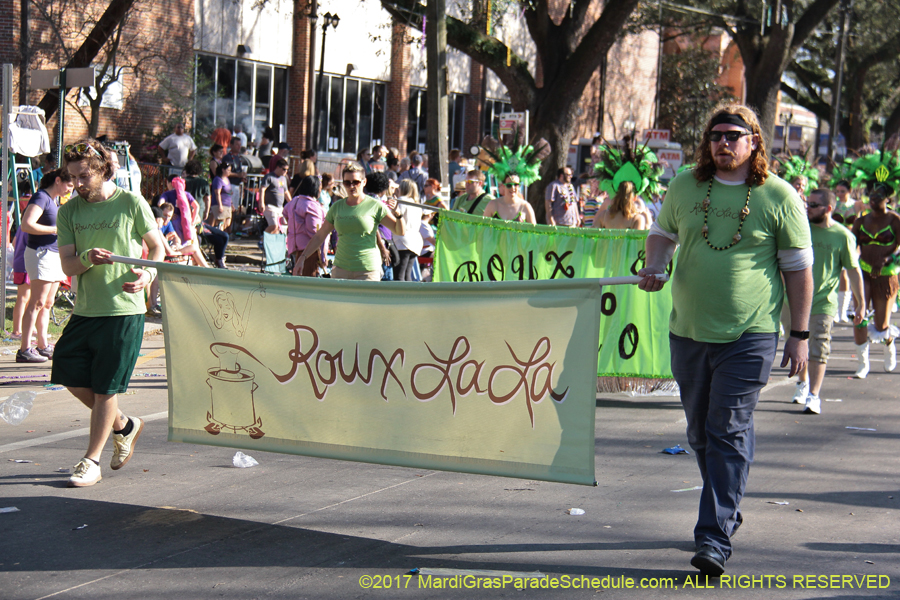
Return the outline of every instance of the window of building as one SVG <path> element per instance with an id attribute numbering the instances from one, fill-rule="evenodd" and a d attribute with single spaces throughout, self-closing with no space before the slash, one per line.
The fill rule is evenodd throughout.
<path id="1" fill-rule="evenodd" d="M 337 75 L 324 74 L 323 83 L 323 102 L 319 109 L 319 138 L 316 150 L 323 151 L 356 154 L 360 148 L 381 144 L 383 139 L 385 84 L 375 81 Z"/>
<path id="2" fill-rule="evenodd" d="M 779 139 L 780 140 L 784 138 L 784 126 L 780 125 L 776 125 L 775 128 L 775 139 Z"/>
<path id="3" fill-rule="evenodd" d="M 415 150 L 421 153 L 425 152 L 427 141 L 427 90 L 422 88 L 411 88 L 409 100 L 407 147 L 407 153 Z M 450 148 L 463 148 L 463 134 L 465 126 L 465 95 L 453 93 L 449 95 L 448 104 L 448 131 Z"/>
<path id="4" fill-rule="evenodd" d="M 259 140 L 266 127 L 271 127 L 283 139 L 286 120 L 287 69 L 262 63 L 203 54 L 198 54 L 196 59 L 195 102 L 195 123 L 199 129 L 209 131 L 222 124 L 230 128 L 239 122 L 250 139 Z"/>

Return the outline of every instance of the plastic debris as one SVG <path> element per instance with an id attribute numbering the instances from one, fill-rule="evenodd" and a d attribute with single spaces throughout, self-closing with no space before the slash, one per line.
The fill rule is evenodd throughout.
<path id="1" fill-rule="evenodd" d="M 9 513 L 18 512 L 21 510 L 16 507 L 12 506 L 14 507 L 6 507 L 0 508 L 0 513 Z"/>
<path id="2" fill-rule="evenodd" d="M 872 428 L 865 428 L 861 427 L 847 426 L 846 429 L 856 430 L 865 431 L 877 431 L 876 429 Z"/>
<path id="3" fill-rule="evenodd" d="M 769 501 L 766 503 L 770 504 L 779 505 L 789 505 L 789 502 L 787 501 Z"/>
<path id="4" fill-rule="evenodd" d="M 865 562 L 866 564 L 870 564 L 874 565 L 875 563 L 873 561 L 867 560 Z"/>
<path id="5" fill-rule="evenodd" d="M 582 509 L 578 508 L 571 508 L 566 511 L 566 513 L 573 516 L 578 516 L 586 514 L 584 513 L 586 512 Z"/>
<path id="6" fill-rule="evenodd" d="M 0 404 L 0 417 L 9 424 L 15 426 L 19 425 L 28 415 L 33 406 L 34 399 L 36 398 L 36 393 L 29 391 L 20 391 L 10 396 Z"/>
<path id="7" fill-rule="evenodd" d="M 692 491 L 697 490 L 701 490 L 703 486 L 699 485 L 689 488 L 675 490 L 671 490 L 671 492 L 676 492 L 674 493 Z"/>
<path id="8" fill-rule="evenodd" d="M 2 351 L 3 356 L 4 355 L 8 355 L 6 356 L 12 355 L 16 352 L 10 349 L 6 349 Z"/>
<path id="9" fill-rule="evenodd" d="M 83 525 L 76 527 L 72 529 L 73 531 L 77 530 L 81 530 L 89 526 L 87 525 L 89 524 L 83 524 Z"/>
<path id="10" fill-rule="evenodd" d="M 247 468 L 255 466 L 259 464 L 254 458 L 239 451 L 233 456 L 233 463 L 234 467 L 241 468 Z"/>
<path id="11" fill-rule="evenodd" d="M 60 468 L 56 470 L 56 472 L 61 473 L 69 473 L 71 469 L 67 468 Z"/>
<path id="12" fill-rule="evenodd" d="M 22 463 L 32 463 L 34 462 L 30 460 L 18 459 L 9 459 L 8 458 L 9 462 Z"/>
<path id="13" fill-rule="evenodd" d="M 842 399 L 826 399 L 823 401 L 828 402 L 842 402 Z"/>
<path id="14" fill-rule="evenodd" d="M 683 454 L 689 454 L 689 451 L 683 448 L 679 444 L 675 446 L 670 448 L 665 448 L 660 452 L 672 455 Z"/>

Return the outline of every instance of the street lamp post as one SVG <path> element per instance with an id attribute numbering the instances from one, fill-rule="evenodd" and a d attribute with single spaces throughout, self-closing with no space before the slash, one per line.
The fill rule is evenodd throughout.
<path id="1" fill-rule="evenodd" d="M 327 29 L 330 25 L 333 29 L 338 26 L 340 19 L 339 15 L 328 12 L 322 16 L 322 42 L 320 56 L 320 61 L 319 74 L 316 89 L 316 113 L 314 116 L 313 139 L 313 148 L 316 148 L 319 140 L 319 132 L 322 110 L 324 103 L 323 93 L 324 71 L 325 45 Z M 328 149 L 326 144 L 325 150 Z"/>

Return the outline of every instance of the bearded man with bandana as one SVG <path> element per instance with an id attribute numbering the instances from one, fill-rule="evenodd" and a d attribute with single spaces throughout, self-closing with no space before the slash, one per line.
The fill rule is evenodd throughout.
<path id="1" fill-rule="evenodd" d="M 672 277 L 673 310 L 670 319 L 670 344 L 672 368 L 687 420 L 687 438 L 696 455 L 703 481 L 698 520 L 694 530 L 696 552 L 690 563 L 704 575 L 721 576 L 732 553 L 731 539 L 742 521 L 739 505 L 744 493 L 755 446 L 753 415 L 762 388 L 766 385 L 776 354 L 781 309 L 785 291 L 790 304 L 792 329 L 785 345 L 782 366 L 789 364 L 791 377 L 806 365 L 808 354 L 808 324 L 813 289 L 811 240 L 808 219 L 798 194 L 787 182 L 767 172 L 768 157 L 756 114 L 746 106 L 729 102 L 712 111 L 696 153 L 696 167 L 677 176 L 669 186 L 657 221 L 652 225 L 646 241 L 646 261 L 639 287 L 646 291 L 659 291 L 665 284 L 654 276 L 664 273 L 678 245 L 682 247 Z"/>

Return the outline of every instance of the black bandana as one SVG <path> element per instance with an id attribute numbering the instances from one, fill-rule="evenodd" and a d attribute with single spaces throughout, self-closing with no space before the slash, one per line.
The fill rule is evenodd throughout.
<path id="1" fill-rule="evenodd" d="M 721 113 L 713 118 L 709 125 L 708 129 L 710 130 L 715 126 L 721 124 L 729 124 L 741 127 L 752 133 L 752 127 L 738 114 Z"/>

